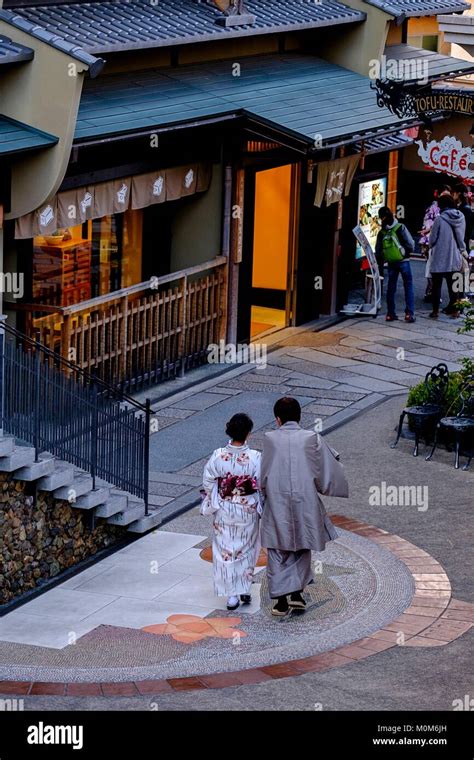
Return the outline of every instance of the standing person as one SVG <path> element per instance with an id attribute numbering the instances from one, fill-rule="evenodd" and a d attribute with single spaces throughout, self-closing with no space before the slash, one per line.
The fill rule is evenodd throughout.
<path id="1" fill-rule="evenodd" d="M 440 214 L 434 222 L 430 235 L 429 244 L 432 251 L 431 258 L 431 273 L 433 285 L 432 292 L 432 311 L 429 318 L 439 318 L 439 305 L 443 278 L 446 279 L 449 295 L 449 303 L 443 311 L 454 318 L 460 315 L 454 304 L 462 296 L 461 292 L 454 293 L 453 282 L 453 274 L 461 271 L 462 263 L 462 252 L 465 248 L 465 218 L 461 211 L 455 208 L 455 202 L 452 197 L 446 195 L 439 198 Z"/>
<path id="2" fill-rule="evenodd" d="M 272 609 L 273 616 L 284 616 L 292 609 L 305 610 L 306 603 L 302 595 L 304 589 L 313 579 L 311 561 L 311 550 L 322 552 L 327 542 L 337 538 L 337 533 L 318 494 L 348 497 L 348 485 L 342 467 L 337 460 L 337 455 L 323 440 L 319 434 L 300 428 L 301 408 L 296 398 L 284 397 L 275 402 L 274 413 L 279 429 L 265 434 L 261 471 L 261 488 L 266 497 L 261 526 L 262 545 L 268 550 L 267 574 L 270 597 L 276 601 Z"/>
<path id="3" fill-rule="evenodd" d="M 226 434 L 231 438 L 226 447 L 215 449 L 205 467 L 203 478 L 204 497 L 201 507 L 201 515 L 214 514 L 213 555 L 213 565 L 214 589 L 217 596 L 227 596 L 227 610 L 236 609 L 240 603 L 247 604 L 251 602 L 251 587 L 259 550 L 259 522 L 262 511 L 259 487 L 261 453 L 247 446 L 247 440 L 253 427 L 253 422 L 246 414 L 238 413 L 233 416 L 226 426 Z"/>
<path id="4" fill-rule="evenodd" d="M 433 201 L 426 211 L 424 216 L 422 230 L 421 228 L 419 242 L 422 254 L 426 257 L 425 276 L 427 282 L 424 300 L 431 303 L 432 299 L 432 284 L 430 266 L 431 253 L 429 245 L 429 235 L 435 219 L 439 216 L 438 198 L 445 194 L 451 195 L 451 188 L 447 185 L 443 185 L 439 191 L 435 191 Z"/>
<path id="5" fill-rule="evenodd" d="M 409 259 L 414 250 L 414 241 L 406 226 L 397 220 L 391 210 L 387 207 L 381 207 L 378 213 L 382 226 L 378 234 L 376 242 L 376 255 L 387 263 L 388 275 L 387 298 L 387 310 L 386 321 L 393 321 L 398 319 L 395 309 L 395 299 L 398 277 L 401 273 L 404 286 L 405 296 L 405 321 L 411 323 L 415 322 L 414 309 L 414 295 L 413 278 Z"/>
<path id="6" fill-rule="evenodd" d="M 462 183 L 458 183 L 454 188 L 452 192 L 452 196 L 455 202 L 455 206 L 464 216 L 466 225 L 464 237 L 465 248 L 468 252 L 470 248 L 470 240 L 472 236 L 473 220 L 473 215 L 470 203 L 468 200 L 468 191 L 466 186 Z"/>

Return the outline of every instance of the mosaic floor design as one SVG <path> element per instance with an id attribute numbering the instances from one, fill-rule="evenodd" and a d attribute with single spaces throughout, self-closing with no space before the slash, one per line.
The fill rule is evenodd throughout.
<path id="1" fill-rule="evenodd" d="M 0 663 L 8 663 L 7 667 L 0 665 L 0 677 L 75 682 L 95 680 L 123 681 L 150 678 L 177 678 L 263 666 L 322 653 L 367 635 L 400 615 L 409 604 L 414 592 L 413 580 L 405 565 L 388 551 L 363 537 L 340 530 L 340 538 L 329 545 L 324 553 L 312 555 L 316 570 L 315 581 L 304 590 L 309 609 L 303 614 L 294 613 L 283 619 L 271 618 L 266 582 L 266 571 L 263 567 L 256 575 L 253 594 L 260 603 L 252 614 L 244 614 L 244 606 L 231 613 L 216 608 L 208 614 L 191 614 L 175 605 L 177 611 L 155 624 L 138 627 L 127 627 L 126 615 L 122 625 L 99 625 L 78 638 L 76 642 L 60 649 L 0 641 Z M 209 576 L 205 583 L 213 583 Z"/>

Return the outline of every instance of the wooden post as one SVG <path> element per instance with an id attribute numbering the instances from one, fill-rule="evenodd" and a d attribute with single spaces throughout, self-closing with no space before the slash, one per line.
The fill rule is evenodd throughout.
<path id="1" fill-rule="evenodd" d="M 120 327 L 119 340 L 120 351 L 118 380 L 121 382 L 125 380 L 127 369 L 127 345 L 128 323 L 128 294 L 122 300 L 122 310 L 121 308 L 122 315 Z M 119 318 L 117 312 L 116 316 L 117 322 Z"/>
<path id="2" fill-rule="evenodd" d="M 236 216 L 232 212 L 231 231 L 231 242 L 228 269 L 228 280 L 227 301 L 228 305 L 227 320 L 227 341 L 235 344 L 237 339 L 238 295 L 239 273 L 239 265 L 242 260 L 243 236 L 244 192 L 245 172 L 243 168 L 235 168 L 234 175 L 235 180 L 232 209 L 236 211 Z"/>
<path id="3" fill-rule="evenodd" d="M 181 303 L 179 312 L 180 330 L 178 354 L 180 359 L 180 371 L 179 375 L 182 379 L 185 374 L 185 363 L 186 341 L 187 300 L 187 291 L 188 283 L 187 276 L 185 275 L 178 281 L 182 284 L 181 299 Z"/>
<path id="4" fill-rule="evenodd" d="M 62 358 L 68 361 L 71 361 L 75 364 L 77 364 L 77 357 L 70 351 L 71 345 L 70 346 L 71 338 L 71 318 L 69 314 L 65 313 L 62 318 L 61 333 L 61 354 Z M 67 370 L 68 375 L 70 370 Z"/>

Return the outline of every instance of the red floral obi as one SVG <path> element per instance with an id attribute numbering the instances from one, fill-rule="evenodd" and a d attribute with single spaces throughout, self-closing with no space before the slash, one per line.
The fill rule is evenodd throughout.
<path id="1" fill-rule="evenodd" d="M 245 496 L 253 494 L 257 492 L 257 484 L 256 479 L 248 475 L 240 476 L 228 474 L 227 476 L 218 479 L 218 487 L 220 498 L 231 498 L 237 496 Z"/>

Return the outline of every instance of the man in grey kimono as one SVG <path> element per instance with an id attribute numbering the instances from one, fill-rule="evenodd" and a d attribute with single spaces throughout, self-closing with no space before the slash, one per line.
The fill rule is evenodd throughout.
<path id="1" fill-rule="evenodd" d="M 318 433 L 300 428 L 301 408 L 296 398 L 284 397 L 275 402 L 274 413 L 278 426 L 276 431 L 266 432 L 261 465 L 261 487 L 266 498 L 261 523 L 261 543 L 268 550 L 267 573 L 270 597 L 277 600 L 272 609 L 272 615 L 284 616 L 292 609 L 302 610 L 307 606 L 301 592 L 313 579 L 310 550 L 323 551 L 327 542 L 337 537 L 336 529 L 329 518 L 318 494 L 348 497 L 348 484 L 342 467 L 338 460 L 338 454 L 325 443 Z"/>

